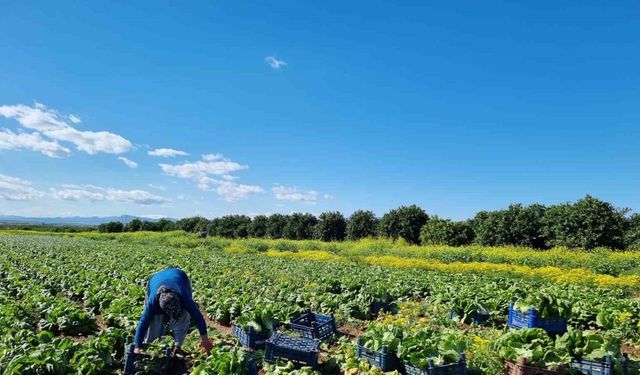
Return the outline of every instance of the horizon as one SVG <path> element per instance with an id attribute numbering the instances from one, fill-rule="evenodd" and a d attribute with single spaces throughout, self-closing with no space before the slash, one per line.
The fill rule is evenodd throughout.
<path id="1" fill-rule="evenodd" d="M 325 3 L 321 5 L 286 1 L 269 5 L 238 2 L 191 3 L 189 8 L 148 2 L 132 4 L 8 4 L 0 17 L 4 29 L 0 36 L 6 54 L 0 63 L 0 216 L 47 217 L 163 216 L 175 219 L 198 215 L 210 218 L 233 214 L 257 215 L 277 213 L 341 211 L 345 216 L 361 208 L 379 215 L 402 205 L 417 204 L 429 214 L 455 220 L 469 220 L 477 211 L 502 209 L 513 203 L 548 205 L 573 202 L 588 194 L 636 213 L 640 212 L 640 106 L 639 41 L 636 37 L 638 3 L 630 1 L 608 4 L 592 1 L 517 3 L 499 2 L 443 4 Z"/>

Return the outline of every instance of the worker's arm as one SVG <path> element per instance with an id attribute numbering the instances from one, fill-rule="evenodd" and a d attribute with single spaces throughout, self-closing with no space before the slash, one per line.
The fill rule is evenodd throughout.
<path id="1" fill-rule="evenodd" d="M 136 329 L 134 343 L 136 348 L 141 348 L 144 339 L 147 333 L 153 315 L 155 311 L 154 303 L 156 303 L 156 299 L 148 294 L 150 289 L 147 289 L 147 296 L 145 306 L 137 327 Z"/>
<path id="2" fill-rule="evenodd" d="M 193 300 L 189 299 L 187 302 L 185 307 L 195 322 L 199 332 L 200 333 L 201 345 L 205 351 L 209 352 L 212 348 L 212 344 L 208 337 L 206 323 L 202 314 Z"/>

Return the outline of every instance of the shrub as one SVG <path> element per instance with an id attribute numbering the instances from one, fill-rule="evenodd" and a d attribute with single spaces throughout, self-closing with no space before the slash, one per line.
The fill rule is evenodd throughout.
<path id="1" fill-rule="evenodd" d="M 259 215 L 254 217 L 251 223 L 249 230 L 249 236 L 257 238 L 263 238 L 267 236 L 268 217 L 263 215 Z"/>
<path id="2" fill-rule="evenodd" d="M 422 228 L 420 234 L 420 240 L 423 245 L 436 245 L 459 246 L 467 245 L 471 243 L 474 237 L 474 233 L 471 225 L 467 222 L 456 222 L 446 219 L 441 219 L 436 216 L 431 218 Z"/>
<path id="3" fill-rule="evenodd" d="M 548 246 L 561 246 L 575 248 L 593 249 L 599 247 L 605 247 L 619 250 L 625 246 L 625 226 L 624 211 L 614 208 L 611 204 L 587 195 L 585 198 L 579 200 L 574 204 L 562 204 L 549 207 L 546 211 L 544 217 L 544 229 Z"/>
<path id="4" fill-rule="evenodd" d="M 395 239 L 402 238 L 411 244 L 415 244 L 419 243 L 420 229 L 425 225 L 429 218 L 425 211 L 415 205 L 409 206 L 402 206 L 397 209 L 394 209 L 386 213 L 379 222 L 379 233 L 383 236 Z"/>
<path id="5" fill-rule="evenodd" d="M 359 210 L 352 214 L 346 226 L 346 237 L 350 240 L 358 240 L 364 238 L 376 236 L 377 232 L 378 220 L 372 211 Z"/>
<path id="6" fill-rule="evenodd" d="M 335 211 L 337 212 L 325 212 L 320 214 L 318 222 L 315 228 L 315 232 L 316 238 L 325 241 L 341 241 L 345 239 L 346 221 L 342 213 Z"/>
<path id="7" fill-rule="evenodd" d="M 283 234 L 285 239 L 298 240 L 312 239 L 316 225 L 318 221 L 316 217 L 307 213 L 294 213 L 288 216 Z"/>
<path id="8" fill-rule="evenodd" d="M 472 221 L 473 229 L 475 233 L 475 240 L 478 244 L 486 246 L 496 246 L 511 245 L 538 248 L 545 248 L 547 245 L 545 239 L 543 228 L 543 217 L 546 209 L 543 205 L 534 204 L 526 207 L 521 204 L 512 204 L 506 210 L 488 211 L 482 211 L 477 214 Z"/>
<path id="9" fill-rule="evenodd" d="M 124 224 L 120 222 L 116 221 L 112 221 L 112 222 L 103 223 L 98 226 L 98 231 L 102 233 L 117 233 L 122 232 L 124 228 Z"/>
<path id="10" fill-rule="evenodd" d="M 274 214 L 270 216 L 269 215 L 266 231 L 267 236 L 273 239 L 278 239 L 283 238 L 284 234 L 284 230 L 288 220 L 286 215 L 279 214 Z"/>
<path id="11" fill-rule="evenodd" d="M 632 250 L 640 250 L 640 214 L 635 214 L 626 219 L 625 234 L 625 242 L 627 247 Z"/>

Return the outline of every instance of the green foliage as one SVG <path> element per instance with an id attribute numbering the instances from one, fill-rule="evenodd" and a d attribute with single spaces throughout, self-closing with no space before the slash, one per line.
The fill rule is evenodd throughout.
<path id="1" fill-rule="evenodd" d="M 423 245 L 437 245 L 458 246 L 462 246 L 470 244 L 474 237 L 474 232 L 472 226 L 467 222 L 456 222 L 446 219 L 441 219 L 435 215 L 421 228 L 420 235 L 420 240 Z"/>
<path id="2" fill-rule="evenodd" d="M 259 215 L 254 217 L 251 223 L 249 230 L 249 236 L 256 238 L 263 238 L 267 236 L 267 229 L 269 220 L 267 216 L 263 215 Z"/>
<path id="3" fill-rule="evenodd" d="M 625 246 L 624 235 L 625 224 L 624 212 L 615 208 L 609 203 L 599 200 L 588 195 L 574 204 L 562 204 L 549 207 L 544 214 L 544 232 L 548 246 L 559 246 L 575 248 L 593 249 L 599 247 L 605 247 L 615 249 L 621 249 Z"/>
<path id="4" fill-rule="evenodd" d="M 288 216 L 280 214 L 273 214 L 269 216 L 266 230 L 267 236 L 272 239 L 279 239 L 284 237 L 285 228 L 288 222 Z"/>
<path id="5" fill-rule="evenodd" d="M 379 235 L 395 239 L 402 238 L 411 244 L 419 244 L 420 229 L 428 222 L 429 218 L 425 211 L 415 205 L 403 206 L 385 213 L 379 223 Z"/>
<path id="6" fill-rule="evenodd" d="M 98 226 L 98 231 L 101 233 L 119 233 L 123 231 L 124 227 L 124 226 L 121 222 L 115 221 L 111 221 L 113 222 L 103 223 Z"/>
<path id="7" fill-rule="evenodd" d="M 198 216 L 193 217 L 189 217 L 178 220 L 176 224 L 177 229 L 180 229 L 190 233 L 199 233 L 205 231 L 208 223 L 208 219 Z"/>
<path id="8" fill-rule="evenodd" d="M 640 214 L 635 214 L 626 219 L 625 238 L 626 247 L 632 250 L 640 250 Z"/>
<path id="9" fill-rule="evenodd" d="M 346 226 L 346 238 L 350 240 L 357 240 L 369 237 L 375 237 L 377 233 L 378 220 L 372 211 L 359 210 L 353 213 L 349 219 Z"/>
<path id="10" fill-rule="evenodd" d="M 208 235 L 213 236 L 235 239 L 240 238 L 248 238 L 251 225 L 251 218 L 245 215 L 229 215 L 211 220 L 207 228 Z"/>
<path id="11" fill-rule="evenodd" d="M 318 219 L 314 216 L 307 213 L 293 213 L 287 217 L 286 225 L 285 225 L 283 233 L 284 238 L 292 240 L 305 240 L 312 239 Z"/>
<path id="12" fill-rule="evenodd" d="M 142 220 L 138 218 L 134 218 L 124 226 L 124 231 L 129 232 L 136 232 L 142 230 L 143 225 Z"/>
<path id="13" fill-rule="evenodd" d="M 315 237 L 323 241 L 341 241 L 345 239 L 346 221 L 342 213 L 335 211 L 337 212 L 324 212 L 320 214 L 318 222 L 315 228 Z"/>
<path id="14" fill-rule="evenodd" d="M 545 207 L 537 204 L 531 205 L 526 207 L 520 204 L 512 204 L 506 210 L 488 211 L 482 211 L 477 214 L 472 221 L 475 234 L 475 241 L 479 244 L 485 246 L 501 246 L 508 245 L 523 246 L 535 248 L 544 248 L 546 244 L 543 234 L 542 219 L 545 211 Z"/>

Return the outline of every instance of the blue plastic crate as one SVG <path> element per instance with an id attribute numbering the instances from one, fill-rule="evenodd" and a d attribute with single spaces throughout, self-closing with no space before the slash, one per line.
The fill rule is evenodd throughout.
<path id="1" fill-rule="evenodd" d="M 401 363 L 401 373 L 405 375 L 467 375 L 466 357 L 462 353 L 460 360 L 456 363 L 438 366 L 434 364 L 432 359 L 429 359 L 428 364 L 428 368 L 422 369 L 411 365 L 403 361 Z"/>
<path id="2" fill-rule="evenodd" d="M 570 363 L 570 367 L 577 369 L 584 375 L 613 375 L 613 364 L 610 356 L 606 356 L 603 360 L 598 361 L 581 359 L 583 360 L 574 360 Z"/>
<path id="3" fill-rule="evenodd" d="M 253 329 L 253 327 L 249 327 L 245 329 L 235 325 L 233 325 L 232 330 L 232 335 L 238 339 L 243 346 L 253 349 L 263 349 L 268 338 L 268 334 L 264 332 L 258 332 Z"/>
<path id="4" fill-rule="evenodd" d="M 337 330 L 335 320 L 333 316 L 323 315 L 308 311 L 310 312 L 303 313 L 292 319 L 289 326 L 292 331 L 299 333 L 304 337 L 312 339 L 316 339 L 323 340 L 332 336 Z"/>
<path id="5" fill-rule="evenodd" d="M 383 345 L 380 351 L 375 351 L 367 348 L 363 346 L 362 339 L 358 337 L 357 348 L 357 357 L 366 359 L 371 365 L 378 367 L 384 371 L 392 371 L 398 368 L 399 362 L 397 357 L 395 353 L 389 352 L 387 347 Z"/>
<path id="6" fill-rule="evenodd" d="M 489 314 L 482 314 L 477 312 L 473 312 L 467 315 L 464 323 L 470 322 L 471 323 L 479 325 L 484 325 L 488 322 Z M 453 319 L 457 318 L 458 316 L 452 309 L 449 314 L 450 318 Z"/>
<path id="7" fill-rule="evenodd" d="M 509 308 L 508 326 L 514 328 L 540 328 L 550 333 L 563 333 L 567 331 L 567 318 L 556 318 L 544 319 L 538 316 L 535 308 L 531 308 L 529 312 L 525 313 L 515 309 L 512 303 Z"/>
<path id="8" fill-rule="evenodd" d="M 279 359 L 286 360 L 301 365 L 312 366 L 317 366 L 320 340 L 305 338 L 296 338 L 287 336 L 280 332 L 275 332 L 266 342 L 264 360 L 272 363 Z"/>

